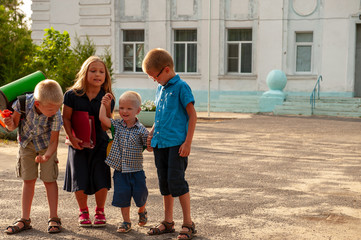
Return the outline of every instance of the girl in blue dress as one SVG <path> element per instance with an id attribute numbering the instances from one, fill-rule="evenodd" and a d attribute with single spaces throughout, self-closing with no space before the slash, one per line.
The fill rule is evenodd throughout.
<path id="1" fill-rule="evenodd" d="M 63 117 L 64 127 L 67 137 L 70 142 L 68 153 L 64 185 L 64 190 L 70 192 L 74 192 L 79 208 L 79 226 L 86 227 L 92 226 L 87 203 L 88 195 L 95 194 L 96 206 L 93 227 L 101 227 L 106 225 L 106 220 L 104 212 L 104 207 L 108 191 L 111 186 L 111 177 L 110 168 L 105 163 L 107 143 L 109 138 L 102 125 L 99 119 L 99 112 L 102 98 L 107 92 L 112 94 L 111 87 L 111 80 L 109 72 L 104 62 L 98 56 L 90 56 L 83 64 L 76 77 L 75 83 L 64 95 Z M 89 116 L 93 116 L 96 136 L 95 146 L 92 148 L 84 148 L 80 139 L 73 135 L 72 122 L 71 123 L 73 111 L 79 111 L 88 112 Z M 114 99 L 111 104 L 111 108 L 107 114 L 110 117 L 114 108 Z"/>

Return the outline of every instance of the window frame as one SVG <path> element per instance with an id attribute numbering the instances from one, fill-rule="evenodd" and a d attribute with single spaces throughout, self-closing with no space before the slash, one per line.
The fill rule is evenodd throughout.
<path id="1" fill-rule="evenodd" d="M 142 72 L 141 68 L 138 72 L 137 69 L 137 45 L 143 45 L 143 50 L 144 54 L 142 55 L 145 55 L 145 29 L 121 29 L 121 43 L 121 64 L 122 62 L 121 68 L 123 73 L 140 73 Z M 125 57 L 125 53 L 124 49 L 125 45 L 132 45 L 133 49 L 133 60 L 132 58 L 133 63 L 133 67 L 132 71 L 128 70 L 125 70 L 125 65 L 124 67 L 125 61 L 124 62 Z M 125 32 L 127 31 L 143 31 L 143 41 L 124 41 Z"/>
<path id="2" fill-rule="evenodd" d="M 295 45 L 294 52 L 295 56 L 294 61 L 294 69 L 295 74 L 312 74 L 314 66 L 313 68 L 313 65 L 314 59 L 313 55 L 314 51 L 314 32 L 312 31 L 295 31 L 294 40 Z M 310 70 L 308 71 L 297 71 L 298 50 L 298 47 L 302 47 L 303 46 L 309 46 L 311 47 L 310 60 Z M 304 33 L 308 33 L 312 34 L 312 42 L 297 42 L 297 34 L 302 34 Z"/>
<path id="3" fill-rule="evenodd" d="M 198 29 L 196 28 L 173 28 L 172 31 L 172 48 L 174 63 L 174 67 L 176 72 L 183 73 L 195 74 L 199 72 L 198 69 L 198 49 L 199 51 L 198 42 Z M 176 60 L 176 55 L 175 57 L 176 51 L 176 47 L 174 47 L 178 44 L 185 44 L 184 49 L 185 53 L 184 60 L 184 71 L 183 72 L 177 71 L 176 66 L 177 65 Z M 187 31 L 196 31 L 196 41 L 175 41 L 176 31 L 182 31 L 180 30 Z M 195 71 L 190 72 L 188 68 L 188 45 L 195 45 L 196 49 L 195 54 L 195 62 L 196 66 L 195 67 Z"/>
<path id="4" fill-rule="evenodd" d="M 239 28 L 226 28 L 226 34 L 225 32 L 226 41 L 226 45 L 225 52 L 226 56 L 225 60 L 226 70 L 225 72 L 228 74 L 236 74 L 249 75 L 253 74 L 254 70 L 254 66 L 253 62 L 254 56 L 253 57 L 254 39 L 253 28 L 251 27 L 241 27 Z M 251 71 L 249 72 L 242 72 L 242 45 L 245 44 L 251 44 L 251 57 L 250 61 L 251 67 Z M 230 41 L 228 38 L 229 34 L 229 30 L 251 30 L 252 34 L 252 39 L 250 40 L 244 40 Z M 229 69 L 229 62 L 228 60 L 230 59 L 229 54 L 229 45 L 238 45 L 238 54 L 237 59 L 238 59 L 237 63 L 238 71 L 236 72 L 230 72 Z M 236 57 L 231 57 L 234 58 Z"/>

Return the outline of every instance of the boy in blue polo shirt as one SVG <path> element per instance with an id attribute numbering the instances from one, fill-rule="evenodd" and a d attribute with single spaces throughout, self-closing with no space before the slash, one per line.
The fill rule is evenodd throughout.
<path id="1" fill-rule="evenodd" d="M 196 232 L 195 225 L 192 221 L 190 207 L 190 197 L 188 184 L 185 178 L 185 172 L 188 163 L 188 159 L 191 149 L 191 144 L 196 124 L 197 118 L 196 112 L 194 106 L 194 98 L 191 90 L 187 83 L 180 78 L 178 74 L 175 74 L 173 60 L 170 54 L 165 49 L 156 48 L 147 53 L 143 61 L 142 66 L 143 71 L 153 80 L 159 83 L 156 95 L 156 110 L 155 123 L 152 128 L 148 137 L 147 144 L 153 148 L 158 176 L 160 191 L 164 199 L 164 208 L 165 216 L 163 221 L 157 226 L 148 231 L 148 235 L 157 235 L 176 231 L 174 228 L 173 213 L 174 197 L 178 197 L 183 211 L 183 221 L 182 230 L 179 232 L 178 239 L 191 239 Z"/>

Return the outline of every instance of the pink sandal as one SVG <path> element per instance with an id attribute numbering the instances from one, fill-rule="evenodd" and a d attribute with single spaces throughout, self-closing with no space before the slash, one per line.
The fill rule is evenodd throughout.
<path id="1" fill-rule="evenodd" d="M 83 208 L 85 209 L 80 209 L 79 218 L 79 226 L 82 227 L 90 227 L 92 226 L 89 216 L 88 208 Z"/>
<path id="2" fill-rule="evenodd" d="M 106 220 L 104 212 L 104 208 L 100 208 L 96 207 L 95 213 L 95 217 L 93 227 L 102 227 L 106 226 Z"/>

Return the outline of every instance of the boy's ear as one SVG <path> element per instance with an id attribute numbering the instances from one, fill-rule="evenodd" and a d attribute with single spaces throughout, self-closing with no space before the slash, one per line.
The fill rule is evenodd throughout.
<path id="1" fill-rule="evenodd" d="M 139 106 L 137 113 L 135 114 L 138 115 L 140 113 L 141 109 Z"/>
<path id="2" fill-rule="evenodd" d="M 39 101 L 35 100 L 34 103 L 35 106 L 38 107 L 39 107 L 40 103 Z"/>

